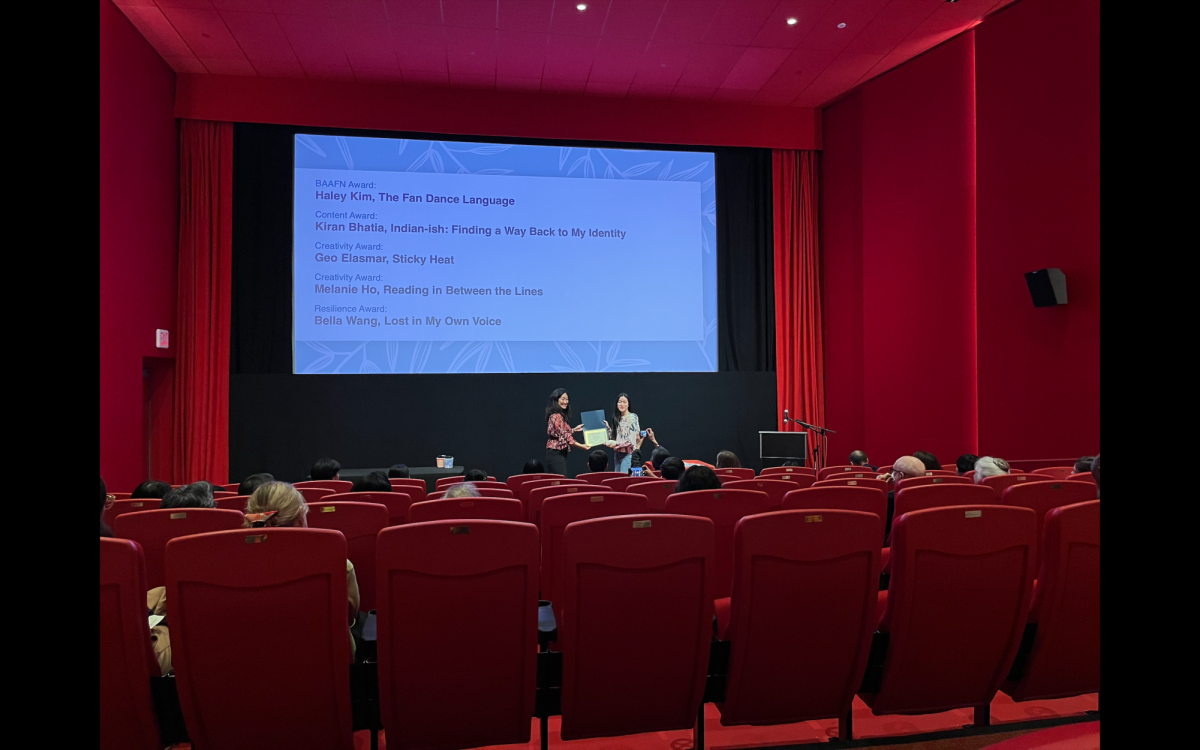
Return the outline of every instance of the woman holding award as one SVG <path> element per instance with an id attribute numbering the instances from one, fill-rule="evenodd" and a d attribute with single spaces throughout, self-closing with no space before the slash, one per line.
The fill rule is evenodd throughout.
<path id="1" fill-rule="evenodd" d="M 610 440 L 606 444 L 613 449 L 615 458 L 613 470 L 625 473 L 629 473 L 632 462 L 632 455 L 639 436 L 640 428 L 638 415 L 629 410 L 629 399 L 626 393 L 619 393 L 611 419 L 611 423 L 606 423 L 609 433 Z"/>
<path id="2" fill-rule="evenodd" d="M 569 424 L 571 417 L 569 397 L 565 389 L 560 388 L 554 390 L 549 396 L 546 407 L 547 433 L 545 468 L 547 472 L 567 476 L 567 457 L 571 448 L 576 446 L 584 448 L 589 447 L 575 441 L 572 433 L 584 431 L 582 424 L 572 428 Z"/>

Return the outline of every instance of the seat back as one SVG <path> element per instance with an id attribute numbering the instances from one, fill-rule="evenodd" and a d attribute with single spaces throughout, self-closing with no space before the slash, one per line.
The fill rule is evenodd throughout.
<path id="1" fill-rule="evenodd" d="M 131 492 L 109 492 L 105 494 L 111 495 L 115 499 L 130 499 L 132 494 Z"/>
<path id="2" fill-rule="evenodd" d="M 785 466 L 780 466 L 776 467 L 768 467 L 759 472 L 759 476 L 765 478 L 769 475 L 780 474 L 805 474 L 813 476 L 815 480 L 817 471 L 815 469 L 807 467 Z"/>
<path id="3" fill-rule="evenodd" d="M 677 480 L 650 479 L 645 481 L 630 483 L 626 491 L 646 496 L 648 503 L 648 507 L 651 512 L 665 510 L 667 497 L 674 492 L 678 484 Z"/>
<path id="4" fill-rule="evenodd" d="M 1093 500 L 1052 509 L 1046 515 L 1042 539 L 1044 551 L 1034 607 L 1037 629 L 1030 652 L 1003 687 L 1014 700 L 1047 699 L 1100 691 L 1100 501 Z"/>
<path id="5" fill-rule="evenodd" d="M 604 490 L 591 491 L 551 497 L 543 501 L 541 513 L 541 598 L 553 602 L 555 615 L 561 617 L 564 603 L 561 587 L 563 537 L 567 526 L 575 522 L 611 516 L 647 513 L 648 507 L 646 496 L 630 493 L 617 493 Z"/>
<path id="6" fill-rule="evenodd" d="M 575 478 L 593 485 L 600 485 L 604 480 L 629 476 L 625 472 L 603 471 L 597 472 L 589 472 L 577 475 Z"/>
<path id="7" fill-rule="evenodd" d="M 214 498 L 215 505 L 218 509 L 229 510 L 235 510 L 244 514 L 250 495 L 236 495 L 231 497 Z"/>
<path id="8" fill-rule="evenodd" d="M 713 596 L 705 574 L 713 565 L 714 540 L 711 522 L 704 518 L 642 514 L 575 522 L 567 528 L 563 539 L 564 613 L 558 623 L 563 654 L 562 711 L 561 735 L 562 740 L 692 728 L 695 724 L 705 688 L 713 613 Z"/>
<path id="9" fill-rule="evenodd" d="M 714 469 L 714 472 L 723 484 L 728 481 L 752 479 L 755 475 L 753 468 L 739 467 L 724 468 Z"/>
<path id="10" fill-rule="evenodd" d="M 423 500 L 427 490 L 427 484 L 425 480 L 417 478 L 390 478 L 389 482 L 392 486 L 394 491 L 398 491 L 402 488 L 408 490 L 419 491 L 421 498 L 413 500 L 416 502 Z"/>
<path id="11" fill-rule="evenodd" d="M 808 474 L 786 473 L 777 473 L 764 476 L 760 474 L 759 478 L 763 479 L 776 480 L 790 482 L 797 485 L 791 489 L 801 488 L 805 488 L 813 486 L 817 480 L 815 473 Z"/>
<path id="12" fill-rule="evenodd" d="M 516 499 L 514 493 L 506 488 L 501 489 L 490 487 L 475 487 L 481 497 L 503 498 Z M 453 486 L 453 484 L 445 490 L 435 492 L 428 495 L 426 500 L 434 500 L 443 499 Z"/>
<path id="13" fill-rule="evenodd" d="M 938 712 L 963 707 L 989 705 L 1011 665 L 1024 631 L 1034 577 L 1033 550 L 1037 519 L 1032 510 L 992 505 L 959 505 L 899 514 L 894 523 L 891 542 L 891 573 L 886 613 L 879 628 L 888 633 L 888 645 L 877 692 L 861 694 L 875 714 Z M 946 488 L 923 486 L 906 492 L 919 492 Z"/>
<path id="14" fill-rule="evenodd" d="M 655 477 L 643 475 L 644 476 L 624 476 L 606 479 L 601 482 L 601 486 L 608 490 L 621 492 L 630 491 L 629 489 L 632 485 L 648 481 L 656 481 Z"/>
<path id="15" fill-rule="evenodd" d="M 435 485 L 436 490 L 442 491 L 454 484 L 460 483 L 464 481 L 464 475 L 459 475 L 457 476 L 443 477 L 436 480 Z"/>
<path id="16" fill-rule="evenodd" d="M 666 512 L 670 514 L 700 516 L 708 519 L 713 523 L 715 536 L 714 561 L 710 576 L 714 599 L 730 596 L 733 574 L 733 539 L 735 526 L 743 517 L 771 511 L 771 501 L 766 493 L 758 490 L 723 488 L 719 490 L 692 491 L 672 494 L 667 499 Z"/>
<path id="17" fill-rule="evenodd" d="M 360 597 L 360 610 L 365 612 L 376 608 L 377 592 L 375 573 L 376 541 L 379 532 L 389 525 L 390 517 L 388 507 L 371 502 L 355 502 L 337 501 L 310 504 L 306 522 L 310 528 L 331 529 L 340 531 L 346 540 L 347 557 L 354 566 Z M 391 493 L 349 493 L 354 495 Z"/>
<path id="18" fill-rule="evenodd" d="M 878 516 L 882 524 L 887 520 L 887 495 L 880 489 L 869 487 L 847 486 L 825 486 L 790 491 L 786 494 L 782 506 L 784 510 L 804 510 L 829 509 L 872 513 Z"/>
<path id="19" fill-rule="evenodd" d="M 160 509 L 161 499 L 155 498 L 143 498 L 139 499 L 117 499 L 103 512 L 103 520 L 106 525 L 112 528 L 118 516 L 126 513 L 139 512 Z"/>
<path id="20" fill-rule="evenodd" d="M 167 583 L 173 659 L 181 708 L 192 742 L 199 747 L 245 750 L 273 747 L 319 750 L 352 748 L 352 720 L 349 690 L 350 636 L 348 630 L 346 543 L 341 533 L 332 530 L 299 528 L 261 528 L 196 535 L 172 540 L 166 548 Z M 270 711 L 257 710 L 265 696 L 270 696 Z"/>
<path id="21" fill-rule="evenodd" d="M 237 496 L 237 492 L 223 491 L 214 491 L 213 494 L 214 500 L 217 499 L 229 498 L 232 497 Z"/>
<path id="22" fill-rule="evenodd" d="M 903 515 L 910 512 L 959 505 L 972 505 L 997 504 L 993 493 L 989 498 L 989 488 L 976 485 L 948 484 L 916 486 L 894 494 L 892 525 L 894 530 L 896 521 Z"/>
<path id="23" fill-rule="evenodd" d="M 1075 473 L 1073 466 L 1061 466 L 1057 467 L 1047 467 L 1033 470 L 1029 473 L 1044 475 L 1057 480 L 1066 480 L 1071 474 Z"/>
<path id="24" fill-rule="evenodd" d="M 380 714 L 390 748 L 459 748 L 528 742 L 535 703 L 538 602 L 538 532 L 531 524 L 474 520 L 417 523 L 383 530 L 379 539 L 378 675 Z M 430 501 L 421 506 L 454 501 Z"/>
<path id="25" fill-rule="evenodd" d="M 414 502 L 412 496 L 405 492 L 394 491 L 392 492 L 373 492 L 343 493 L 324 496 L 316 501 L 320 503 L 365 503 L 381 505 L 387 509 L 388 519 L 385 526 L 399 525 L 406 522 L 410 507 Z"/>
<path id="26" fill-rule="evenodd" d="M 1066 479 L 1070 481 L 1081 481 L 1090 482 L 1094 484 L 1096 483 L 1095 478 L 1091 472 L 1082 472 L 1069 474 Z"/>
<path id="27" fill-rule="evenodd" d="M 843 465 L 834 465 L 821 468 L 818 472 L 818 479 L 822 480 L 848 472 L 862 473 L 865 475 L 875 476 L 875 473 L 868 466 Z"/>
<path id="28" fill-rule="evenodd" d="M 876 623 L 883 518 L 872 513 L 822 509 L 818 511 L 780 511 L 743 518 L 736 526 L 734 537 L 734 578 L 729 625 L 723 638 L 732 642 L 724 703 L 719 704 L 722 724 L 775 724 L 847 716 L 864 672 Z M 835 490 L 869 492 L 859 488 L 831 488 Z"/>
<path id="29" fill-rule="evenodd" d="M 1005 489 L 1001 499 L 1002 504 L 1011 506 L 1024 507 L 1034 510 L 1038 519 L 1038 542 L 1044 532 L 1044 520 L 1047 513 L 1056 507 L 1085 502 L 1097 499 L 1097 489 L 1094 484 L 1074 481 L 1052 481 L 1016 484 Z M 1039 543 L 1036 565 L 1041 565 L 1041 552 Z"/>
<path id="30" fill-rule="evenodd" d="M 460 519 L 477 520 L 492 520 L 522 522 L 526 521 L 524 509 L 521 503 L 514 498 L 498 498 L 483 497 L 479 498 L 465 498 L 435 499 L 413 504 L 410 509 L 408 523 L 415 523 Z"/>
<path id="31" fill-rule="evenodd" d="M 590 486 L 581 480 L 559 477 L 555 478 L 534 480 L 523 483 L 516 491 L 517 496 L 528 509 L 529 505 L 529 498 L 532 491 L 542 487 L 558 487 L 566 485 L 573 485 Z"/>
<path id="32" fill-rule="evenodd" d="M 550 473 L 533 473 L 531 474 L 520 474 L 511 476 L 506 479 L 506 483 L 511 490 L 520 497 L 518 489 L 525 482 L 543 479 L 563 478 L 562 475 Z"/>
<path id="33" fill-rule="evenodd" d="M 943 484 L 973 484 L 973 480 L 963 477 L 940 475 L 928 475 L 917 477 L 911 477 L 903 479 L 896 483 L 895 490 L 899 491 L 905 488 L 930 485 Z"/>
<path id="34" fill-rule="evenodd" d="M 501 482 L 489 479 L 490 480 L 481 480 L 472 482 L 476 488 L 482 491 L 484 489 L 501 490 L 511 492 L 511 491 L 506 482 Z M 515 497 L 515 493 L 513 493 L 510 497 Z"/>
<path id="35" fill-rule="evenodd" d="M 552 485 L 536 488 L 529 491 L 527 499 L 523 506 L 525 510 L 525 520 L 540 527 L 541 510 L 545 500 L 549 497 L 587 492 L 610 491 L 602 485 L 598 487 L 585 483 L 580 482 L 566 485 Z"/>
<path id="36" fill-rule="evenodd" d="M 887 481 L 873 478 L 845 478 L 839 477 L 826 480 L 822 480 L 817 482 L 811 486 L 816 487 L 843 486 L 868 487 L 878 489 L 886 493 L 890 488 Z"/>
<path id="37" fill-rule="evenodd" d="M 143 552 L 147 589 L 165 585 L 166 581 L 164 562 L 165 549 L 168 542 L 177 537 L 209 532 L 243 528 L 244 518 L 242 513 L 232 510 L 192 508 L 174 509 L 145 511 L 123 514 L 117 517 L 112 528 L 116 537 L 136 541 L 141 547 Z"/>
<path id="38" fill-rule="evenodd" d="M 787 492 L 797 489 L 797 485 L 791 482 L 773 478 L 769 479 L 757 478 L 753 479 L 728 481 L 722 483 L 722 490 L 733 490 L 738 489 L 757 490 L 767 493 L 771 510 L 779 510 L 782 506 L 783 499 Z"/>
<path id="39" fill-rule="evenodd" d="M 158 667 L 152 652 L 146 613 L 146 581 L 141 553 L 136 542 L 125 539 L 100 538 L 99 653 L 99 697 L 100 749 L 105 750 L 160 750 L 159 731 L 150 689 L 151 676 L 158 676 Z"/>
<path id="40" fill-rule="evenodd" d="M 335 490 L 324 487 L 315 487 L 294 485 L 295 489 L 302 495 L 306 502 L 316 502 L 326 497 L 337 494 L 342 494 Z M 349 487 L 344 492 L 349 494 Z"/>
<path id="41" fill-rule="evenodd" d="M 927 470 L 926 475 L 929 476 L 947 476 L 954 477 L 958 476 L 957 471 L 949 469 L 936 469 L 934 470 Z"/>
<path id="42" fill-rule="evenodd" d="M 988 487 L 992 489 L 997 499 L 1001 498 L 1004 490 L 1011 486 L 1020 484 L 1044 481 L 1050 481 L 1050 478 L 1043 475 L 1031 474 L 1013 474 L 1009 473 L 984 478 L 979 484 Z"/>
<path id="43" fill-rule="evenodd" d="M 297 489 L 306 488 L 313 488 L 328 489 L 335 493 L 345 493 L 350 492 L 353 486 L 353 482 L 346 480 L 309 480 L 307 481 L 297 482 L 292 485 Z"/>

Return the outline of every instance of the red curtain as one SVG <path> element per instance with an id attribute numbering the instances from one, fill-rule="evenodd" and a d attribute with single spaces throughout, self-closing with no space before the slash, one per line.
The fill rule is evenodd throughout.
<path id="1" fill-rule="evenodd" d="M 775 319 L 778 410 L 780 428 L 792 431 L 799 429 L 795 424 L 782 424 L 782 411 L 788 408 L 791 418 L 824 427 L 825 410 L 824 405 L 821 299 L 817 222 L 818 201 L 816 152 L 807 150 L 774 150 L 773 157 Z M 817 436 L 809 434 L 810 454 Z"/>
<path id="2" fill-rule="evenodd" d="M 228 481 L 228 413 L 231 295 L 232 195 L 233 128 L 231 123 L 182 119 L 180 133 L 180 216 L 176 360 L 173 481 L 179 483 L 207 480 L 223 483 Z"/>

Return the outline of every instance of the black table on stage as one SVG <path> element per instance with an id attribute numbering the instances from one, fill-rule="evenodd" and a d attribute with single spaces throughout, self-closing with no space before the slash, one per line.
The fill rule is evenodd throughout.
<path id="1" fill-rule="evenodd" d="M 409 466 L 409 477 L 426 481 L 427 492 L 431 493 L 436 490 L 436 481 L 442 478 L 456 476 L 462 476 L 465 472 L 465 467 L 457 466 L 450 468 L 426 467 L 413 467 Z M 339 479 L 350 481 L 354 481 L 367 474 L 378 471 L 387 474 L 389 468 L 340 469 Z"/>

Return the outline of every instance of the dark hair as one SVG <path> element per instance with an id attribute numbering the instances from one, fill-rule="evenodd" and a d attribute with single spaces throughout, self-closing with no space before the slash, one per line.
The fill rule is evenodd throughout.
<path id="1" fill-rule="evenodd" d="M 561 415 L 566 423 L 570 424 L 571 416 L 570 404 L 565 410 L 560 407 L 557 402 L 562 395 L 567 393 L 567 390 L 563 388 L 557 388 L 552 392 L 548 398 L 545 414 L 546 421 L 548 422 L 553 414 L 557 413 Z"/>
<path id="2" fill-rule="evenodd" d="M 1076 460 L 1073 468 L 1075 473 L 1089 472 L 1091 471 L 1094 458 L 1093 456 L 1083 456 Z"/>
<path id="3" fill-rule="evenodd" d="M 615 439 L 621 417 L 617 403 L 623 396 L 628 400 L 630 399 L 626 393 L 619 393 L 614 403 L 614 408 L 609 429 L 609 435 L 610 439 Z M 627 409 L 627 414 L 632 414 L 632 409 Z"/>
<path id="4" fill-rule="evenodd" d="M 681 478 L 685 472 L 686 467 L 680 458 L 671 456 L 663 460 L 662 465 L 659 470 L 663 479 L 672 479 L 677 480 Z"/>
<path id="5" fill-rule="evenodd" d="M 242 480 L 238 486 L 238 495 L 249 496 L 262 485 L 275 480 L 272 474 L 268 473 L 257 473 L 249 476 Z"/>
<path id="6" fill-rule="evenodd" d="M 605 471 L 608 467 L 608 456 L 605 451 L 597 449 L 589 453 L 587 463 L 590 471 L 595 472 L 600 472 Z"/>
<path id="7" fill-rule="evenodd" d="M 718 453 L 716 459 L 716 468 L 736 468 L 740 467 L 740 462 L 737 456 L 731 451 L 724 450 Z"/>
<path id="8" fill-rule="evenodd" d="M 803 465 L 803 462 L 799 460 L 790 459 L 786 460 L 782 464 L 782 466 L 789 467 L 793 466 L 798 467 Z"/>
<path id="9" fill-rule="evenodd" d="M 331 458 L 324 457 L 317 460 L 310 471 L 310 478 L 313 480 L 332 480 L 336 478 L 340 472 L 341 466 L 339 462 Z"/>
<path id="10" fill-rule="evenodd" d="M 530 459 L 523 465 L 522 474 L 527 474 L 544 473 L 544 467 L 541 461 L 537 459 Z"/>
<path id="11" fill-rule="evenodd" d="M 959 475 L 964 475 L 973 470 L 974 470 L 975 464 L 979 457 L 973 454 L 966 453 L 959 456 L 956 462 L 956 470 Z"/>
<path id="12" fill-rule="evenodd" d="M 389 478 L 409 478 L 410 475 L 408 467 L 403 463 L 399 463 L 394 465 L 389 469 L 387 474 Z"/>
<path id="13" fill-rule="evenodd" d="M 869 459 L 863 450 L 854 450 L 849 456 L 849 461 L 851 465 L 860 466 L 866 465 Z"/>
<path id="14" fill-rule="evenodd" d="M 924 464 L 926 470 L 941 470 L 941 465 L 937 457 L 930 453 L 925 451 L 915 451 L 912 455 Z"/>
<path id="15" fill-rule="evenodd" d="M 488 475 L 486 471 L 478 469 L 470 469 L 465 472 L 464 477 L 464 482 L 487 481 L 488 479 Z"/>
<path id="16" fill-rule="evenodd" d="M 1093 457 L 1091 464 L 1090 471 L 1096 484 L 1098 493 L 1100 488 L 1100 454 Z"/>
<path id="17" fill-rule="evenodd" d="M 656 470 L 660 468 L 663 461 L 671 456 L 671 452 L 659 444 L 651 453 L 649 461 Z"/>
<path id="18" fill-rule="evenodd" d="M 350 492 L 392 492 L 392 487 L 387 477 L 383 471 L 373 471 L 361 477 L 355 481 Z"/>
<path id="19" fill-rule="evenodd" d="M 102 477 L 100 479 L 100 497 L 101 501 L 100 510 L 100 537 L 113 537 L 112 531 L 104 522 L 103 517 L 108 501 L 108 494 L 105 483 Z"/>
<path id="20" fill-rule="evenodd" d="M 684 472 L 676 487 L 675 492 L 683 492 L 699 490 L 716 490 L 721 488 L 721 483 L 714 471 L 706 466 L 698 465 L 693 465 Z"/>
<path id="21" fill-rule="evenodd" d="M 189 508 L 216 508 L 213 496 L 213 485 L 206 481 L 200 481 L 192 484 L 172 489 L 163 497 L 160 505 L 160 509 Z"/>
<path id="22" fill-rule="evenodd" d="M 138 485 L 131 494 L 131 498 L 141 499 L 146 498 L 153 498 L 162 499 L 171 489 L 171 485 L 166 482 L 155 480 L 148 480 Z"/>

